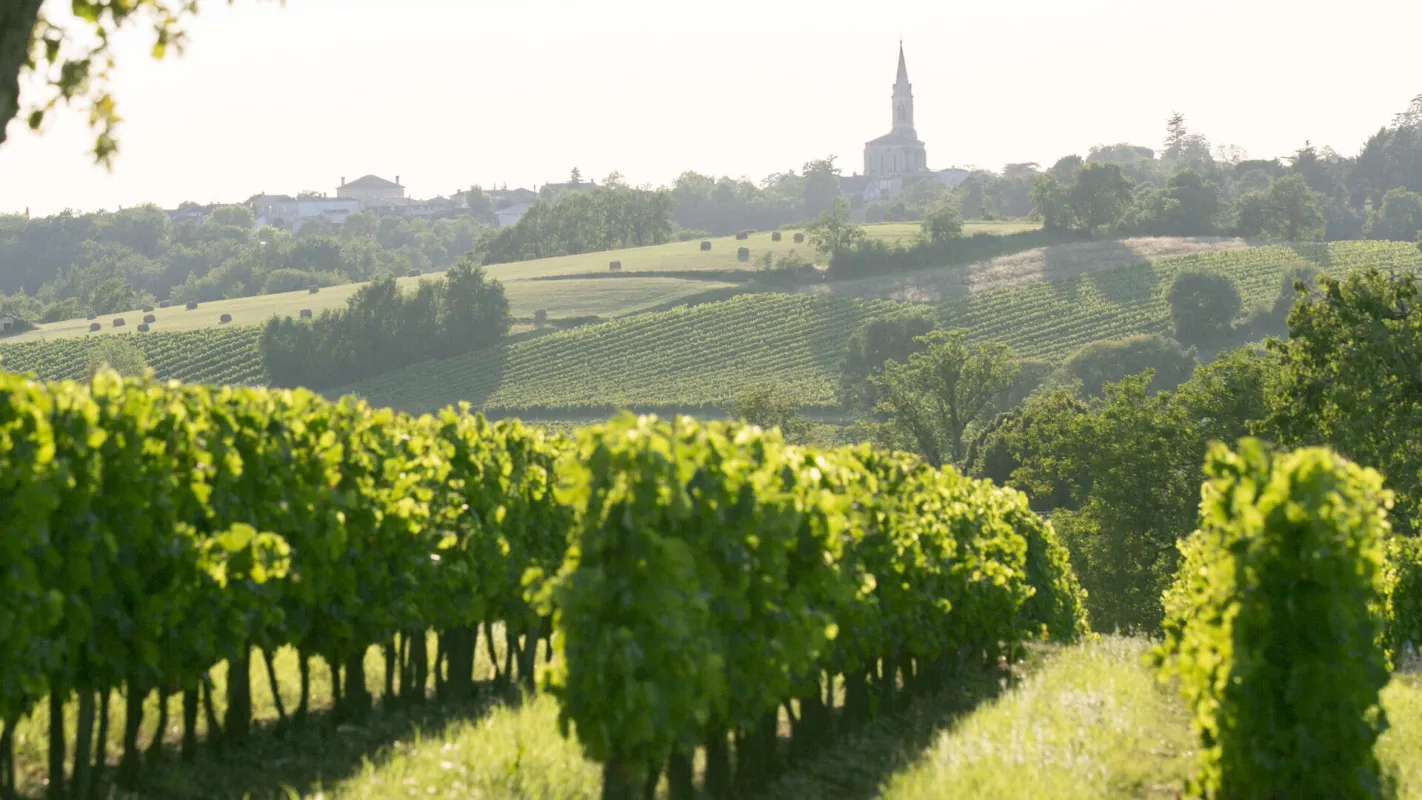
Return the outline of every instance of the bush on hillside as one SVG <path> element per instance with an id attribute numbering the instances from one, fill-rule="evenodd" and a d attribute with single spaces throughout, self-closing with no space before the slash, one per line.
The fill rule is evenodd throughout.
<path id="1" fill-rule="evenodd" d="M 151 305 L 146 305 L 141 310 L 146 313 L 154 311 L 154 307 Z"/>
<path id="2" fill-rule="evenodd" d="M 1183 349 L 1177 341 L 1157 334 L 1148 334 L 1090 343 L 1077 350 L 1060 368 L 1059 375 L 1065 381 L 1080 381 L 1083 392 L 1089 396 L 1102 396 L 1104 385 L 1150 370 L 1155 371 L 1148 388 L 1153 392 L 1171 390 L 1190 377 L 1197 363 L 1195 348 Z"/>
<path id="3" fill-rule="evenodd" d="M 682 230 L 677 233 L 676 237 L 679 242 L 686 242 L 694 240 L 703 239 L 713 235 L 708 231 L 700 230 Z"/>
<path id="4" fill-rule="evenodd" d="M 418 269 L 412 269 L 407 272 L 406 277 L 412 278 L 416 278 L 421 277 L 423 273 Z"/>
<path id="5" fill-rule="evenodd" d="M 392 276 L 377 280 L 359 289 L 342 309 L 329 309 L 308 324 L 287 317 L 270 319 L 261 336 L 262 359 L 273 385 L 326 389 L 422 361 L 458 355 L 503 341 L 512 323 L 502 285 L 489 279 L 470 255 L 462 258 L 442 279 L 421 281 L 413 292 L 403 295 Z"/>
<path id="6" fill-rule="evenodd" d="M 828 274 L 831 279 L 848 279 L 877 276 L 889 273 L 974 262 L 1029 249 L 1085 239 L 1083 234 L 1066 231 L 1035 230 L 1003 235 L 980 232 L 967 237 L 950 238 L 937 242 L 922 238 L 909 246 L 889 243 L 881 239 L 866 239 L 835 254 L 831 261 Z"/>
<path id="7" fill-rule="evenodd" d="M 159 303 L 159 308 L 166 308 L 170 307 L 170 301 L 164 300 Z"/>
<path id="8" fill-rule="evenodd" d="M 1217 442 L 1207 456 L 1199 530 L 1181 545 L 1184 561 L 1175 582 L 1165 594 L 1165 641 L 1154 653 L 1163 675 L 1176 677 L 1201 735 L 1198 766 L 1188 790 L 1207 797 L 1256 798 L 1292 797 L 1379 798 L 1386 795 L 1373 745 L 1388 725 L 1378 695 L 1390 678 L 1382 645 L 1385 581 L 1384 558 L 1390 498 L 1377 471 L 1360 467 L 1321 447 L 1277 454 L 1257 440 L 1244 439 L 1235 453 Z"/>
<path id="9" fill-rule="evenodd" d="M 1242 305 L 1242 299 L 1233 281 L 1226 276 L 1203 272 L 1182 272 L 1177 274 L 1167 294 L 1176 339 L 1187 344 L 1213 344 L 1227 339 Z"/>
<path id="10" fill-rule="evenodd" d="M 334 286 L 349 281 L 342 273 L 334 272 L 283 268 L 270 271 L 262 284 L 262 294 L 271 294 L 300 291 L 315 286 Z"/>
<path id="11" fill-rule="evenodd" d="M 230 313 L 224 313 L 220 315 L 219 320 L 220 324 L 227 324 L 232 321 L 232 317 Z"/>

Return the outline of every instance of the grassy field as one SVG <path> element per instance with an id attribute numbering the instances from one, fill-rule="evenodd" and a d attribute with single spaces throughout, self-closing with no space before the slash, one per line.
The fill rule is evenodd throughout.
<path id="1" fill-rule="evenodd" d="M 834 386 L 845 341 L 862 319 L 893 307 L 891 300 L 844 297 L 834 288 L 821 295 L 750 294 L 715 303 L 585 327 L 444 361 L 421 364 L 342 388 L 366 397 L 372 402 L 419 413 L 464 400 L 483 408 L 545 412 L 561 409 L 606 409 L 619 406 L 696 408 L 723 404 L 742 388 L 757 381 L 774 380 L 793 386 L 808 409 L 834 406 Z M 1061 278 L 1039 273 L 1034 281 L 973 291 L 934 306 L 942 327 L 966 327 L 975 338 L 1005 341 L 1022 356 L 1061 360 L 1085 343 L 1137 334 L 1169 332 L 1170 317 L 1165 295 L 1176 272 L 1197 269 L 1230 276 L 1237 284 L 1247 307 L 1272 305 L 1291 269 L 1312 267 L 1337 274 L 1368 264 L 1403 270 L 1422 270 L 1422 256 L 1414 245 L 1364 242 L 1234 249 L 1180 243 L 1187 253 L 1098 271 L 1078 267 Z"/>
<path id="2" fill-rule="evenodd" d="M 793 797 L 799 800 L 1006 800 L 1026 798 L 1049 800 L 1164 800 L 1178 797 L 1192 766 L 1197 743 L 1174 687 L 1160 684 L 1140 660 L 1149 643 L 1141 639 L 1107 636 L 1099 641 L 1064 648 L 1040 647 L 1010 675 L 982 672 L 956 688 L 915 700 L 903 711 L 879 719 L 840 740 L 816 758 L 795 764 L 757 799 Z M 142 796 L 158 798 L 346 798 L 352 800 L 401 797 L 587 798 L 600 792 L 600 768 L 585 758 L 576 742 L 558 733 L 556 703 L 542 694 L 529 698 L 485 686 L 474 700 L 451 707 L 381 709 L 359 724 L 329 725 L 319 707 L 309 727 L 278 733 L 271 725 L 277 716 L 259 659 L 253 666 L 253 687 L 259 725 L 249 745 L 219 757 L 206 752 L 193 764 L 177 762 L 177 700 L 165 739 L 170 751 Z M 1411 663 L 1396 673 L 1381 697 L 1392 726 L 1376 747 L 1385 770 L 1396 782 L 1398 800 L 1422 800 L 1422 677 Z M 23 796 L 38 798 L 43 790 L 43 708 L 17 731 L 17 752 Z M 275 660 L 284 696 L 296 683 L 295 654 L 283 650 Z M 116 762 L 121 744 L 121 703 L 115 694 L 108 746 L 110 766 Z M 367 686 L 379 699 L 384 662 L 373 648 L 367 658 Z M 320 662 L 312 672 L 315 698 L 325 698 L 330 681 Z M 140 743 L 153 736 L 156 701 L 151 695 Z M 220 709 L 223 673 L 214 674 Z M 479 669 L 488 669 L 481 645 Z M 657 797 L 667 797 L 664 781 Z"/>

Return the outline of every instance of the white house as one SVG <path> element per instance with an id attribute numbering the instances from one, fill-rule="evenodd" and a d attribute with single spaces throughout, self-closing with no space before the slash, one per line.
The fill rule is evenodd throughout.
<path id="1" fill-rule="evenodd" d="M 498 209 L 494 212 L 497 218 L 499 228 L 506 227 L 516 224 L 532 205 L 532 202 L 520 202 Z"/>

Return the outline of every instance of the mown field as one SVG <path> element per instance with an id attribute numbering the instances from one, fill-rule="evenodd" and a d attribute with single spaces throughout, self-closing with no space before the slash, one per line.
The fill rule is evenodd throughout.
<path id="1" fill-rule="evenodd" d="M 771 232 L 753 234 L 748 241 L 737 241 L 734 236 L 712 238 L 713 250 L 701 252 L 697 241 L 488 266 L 489 275 L 503 282 L 515 317 L 529 319 L 541 308 L 552 319 L 595 316 L 604 318 L 632 314 L 685 301 L 704 293 L 730 289 L 732 284 L 700 279 L 659 276 L 542 281 L 535 278 L 607 273 L 610 260 L 621 260 L 623 272 L 686 272 L 757 269 L 755 259 L 768 250 L 777 259 L 795 250 L 808 260 L 816 257 L 808 243 L 795 245 L 792 231 L 784 231 L 782 242 L 771 242 Z M 322 288 L 317 294 L 301 291 L 208 302 L 189 312 L 181 305 L 156 309 L 152 332 L 181 332 L 220 326 L 222 314 L 232 315 L 231 327 L 260 325 L 273 316 L 296 316 L 307 308 L 318 314 L 324 309 L 341 307 L 364 283 Z M 34 330 L 3 340 L 7 344 L 59 338 L 87 337 L 132 331 L 143 319 L 144 311 L 136 309 L 98 317 L 101 330 L 91 333 L 89 319 L 77 319 L 45 324 Z M 887 223 L 865 227 L 870 237 L 891 241 L 907 240 L 919 235 L 919 223 Z M 1014 233 L 1039 227 L 1033 222 L 968 222 L 965 233 Z M 422 278 L 401 277 L 397 282 L 403 290 L 411 290 Z M 735 254 L 740 246 L 750 247 L 752 261 L 740 262 Z M 112 322 L 121 317 L 126 325 L 115 329 Z"/>
<path id="2" fill-rule="evenodd" d="M 847 338 L 863 319 L 893 307 L 893 300 L 838 296 L 837 291 L 820 295 L 756 294 L 566 331 L 492 350 L 414 366 L 342 388 L 380 404 L 420 412 L 463 400 L 491 409 L 548 412 L 561 409 L 605 409 L 619 406 L 696 408 L 723 404 L 747 384 L 771 379 L 793 386 L 809 409 L 833 407 L 837 367 Z M 1060 361 L 1084 343 L 1139 334 L 1169 332 L 1170 317 L 1165 295 L 1176 272 L 1199 269 L 1228 276 L 1237 283 L 1247 308 L 1272 305 L 1291 271 L 1310 267 L 1338 275 L 1364 265 L 1403 270 L 1422 270 L 1422 255 L 1414 245 L 1379 242 L 1337 243 L 1202 251 L 1123 266 L 971 293 L 935 305 L 943 327 L 967 327 L 977 339 L 1004 341 L 1024 356 Z"/>
<path id="3" fill-rule="evenodd" d="M 762 798 L 928 800 L 1042 798 L 1046 800 L 1173 800 L 1181 791 L 1198 746 L 1173 686 L 1160 684 L 1140 660 L 1148 644 L 1142 640 L 1109 636 L 1096 643 L 1038 649 L 1010 675 L 984 676 L 877 720 L 811 761 L 799 763 L 761 794 Z M 327 728 L 318 720 L 310 731 L 275 734 L 277 714 L 260 659 L 253 662 L 254 717 L 262 723 L 250 747 L 221 759 L 204 755 L 191 765 L 172 760 L 153 774 L 149 797 L 288 797 L 360 800 L 399 797 L 494 797 L 551 799 L 596 797 L 601 788 L 600 765 L 585 758 L 577 742 L 558 734 L 556 702 L 541 694 L 526 700 L 486 686 L 477 699 L 456 708 L 382 712 L 364 724 Z M 1397 800 L 1422 799 L 1422 677 L 1410 663 L 1398 671 L 1382 696 L 1391 726 L 1376 748 L 1385 769 L 1397 781 Z M 26 796 L 41 797 L 46 711 L 41 709 L 18 730 L 17 753 Z M 122 749 L 122 699 L 115 693 L 108 742 L 111 764 Z M 384 663 L 374 647 L 366 659 L 368 688 L 377 699 L 382 693 Z M 282 687 L 296 686 L 296 653 L 284 648 L 275 662 Z M 329 677 L 320 665 L 311 674 L 317 697 L 325 697 Z M 152 736 L 157 703 L 151 696 L 142 741 Z M 217 711 L 222 714 L 224 675 L 220 666 L 215 672 Z M 170 717 L 168 747 L 177 749 L 179 720 Z M 491 664 L 481 649 L 477 656 L 482 670 Z M 76 709 L 67 707 L 71 727 Z M 657 797 L 668 796 L 664 781 Z"/>

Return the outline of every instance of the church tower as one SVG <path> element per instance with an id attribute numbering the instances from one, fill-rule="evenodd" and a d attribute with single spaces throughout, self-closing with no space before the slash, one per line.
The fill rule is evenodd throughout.
<path id="1" fill-rule="evenodd" d="M 893 87 L 892 102 L 893 123 L 890 133 L 866 143 L 864 157 L 864 175 L 877 178 L 890 178 L 927 172 L 925 144 L 917 139 L 914 120 L 914 102 L 902 42 L 899 51 L 896 80 Z"/>

